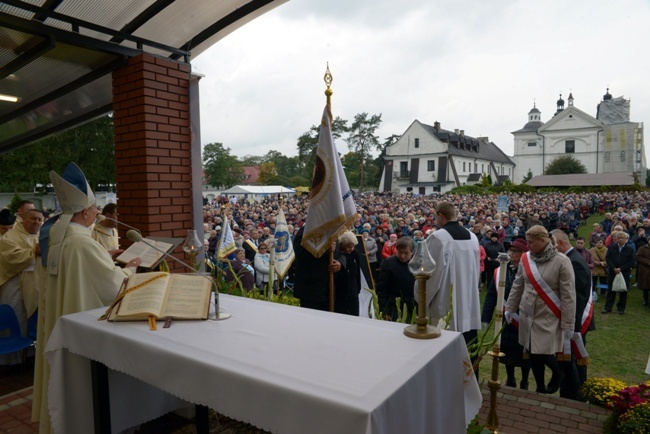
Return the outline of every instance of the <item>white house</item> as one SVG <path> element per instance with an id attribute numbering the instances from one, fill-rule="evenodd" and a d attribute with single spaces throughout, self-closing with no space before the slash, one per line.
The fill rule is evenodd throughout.
<path id="1" fill-rule="evenodd" d="M 463 130 L 448 131 L 442 129 L 439 122 L 435 122 L 433 127 L 415 120 L 398 140 L 386 149 L 385 164 L 380 183 L 379 190 L 403 193 L 409 192 L 421 194 L 429 194 L 435 192 L 446 192 L 457 186 L 479 184 L 482 174 L 490 175 L 494 182 L 502 182 L 513 177 L 514 162 L 486 137 L 475 138 L 465 135 Z"/>
<path id="2" fill-rule="evenodd" d="M 629 101 L 622 98 L 614 98 L 607 92 L 603 97 L 603 101 L 598 105 L 596 118 L 575 107 L 573 95 L 569 94 L 568 107 L 564 108 L 564 101 L 561 96 L 557 103 L 557 110 L 552 118 L 545 123 L 541 121 L 541 112 L 534 106 L 528 114 L 528 121 L 522 129 L 512 132 L 514 139 L 514 159 L 516 166 L 514 182 L 519 184 L 530 171 L 533 176 L 543 175 L 547 165 L 559 156 L 571 154 L 587 167 L 588 173 L 607 173 L 634 172 L 638 174 L 640 179 L 645 179 L 646 165 L 643 149 L 643 123 L 629 122 Z"/>

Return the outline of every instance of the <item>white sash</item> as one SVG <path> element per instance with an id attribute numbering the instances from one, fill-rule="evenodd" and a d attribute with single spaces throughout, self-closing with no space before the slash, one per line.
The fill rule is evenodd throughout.
<path id="1" fill-rule="evenodd" d="M 535 262 L 530 259 L 530 252 L 526 252 L 522 257 L 523 268 L 531 284 L 537 293 L 556 316 L 559 319 L 561 319 L 561 301 L 559 297 L 542 278 L 536 265 Z"/>

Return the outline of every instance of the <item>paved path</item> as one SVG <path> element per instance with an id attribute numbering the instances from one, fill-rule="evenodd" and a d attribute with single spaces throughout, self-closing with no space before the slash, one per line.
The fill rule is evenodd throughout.
<path id="1" fill-rule="evenodd" d="M 557 433 L 574 434 L 597 434 L 602 433 L 603 422 L 609 414 L 607 410 L 596 406 L 569 400 L 553 395 L 544 395 L 533 392 L 510 388 L 502 388 L 497 397 L 499 422 L 502 434 L 553 434 Z M 38 423 L 31 423 L 32 387 L 28 387 L 0 398 L 0 434 L 29 434 L 38 432 Z M 485 423 L 489 408 L 489 392 L 486 387 L 483 391 L 484 399 L 479 418 L 480 423 Z"/>
<path id="2" fill-rule="evenodd" d="M 518 389 L 502 387 L 497 396 L 498 418 L 502 434 L 553 434 L 557 433 L 576 434 L 599 434 L 603 432 L 603 422 L 609 416 L 609 411 L 597 406 L 562 398 L 556 395 L 546 395 Z M 488 415 L 490 398 L 489 391 L 486 386 L 482 391 L 484 399 L 479 418 L 480 423 L 485 423 Z"/>

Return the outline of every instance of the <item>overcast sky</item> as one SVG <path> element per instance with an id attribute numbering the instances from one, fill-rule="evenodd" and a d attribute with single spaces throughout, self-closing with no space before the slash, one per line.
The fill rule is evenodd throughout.
<path id="1" fill-rule="evenodd" d="M 470 137 L 486 136 L 510 156 L 513 152 L 513 131 L 522 128 L 535 101 L 545 123 L 553 115 L 560 91 L 565 101 L 572 91 L 576 107 L 596 117 L 596 106 L 609 85 L 611 95 L 631 99 L 631 121 L 642 122 L 650 121 L 650 2 L 646 0 L 574 0 L 570 1 L 460 0 L 291 0 L 238 29 L 192 61 L 194 70 L 206 76 L 200 83 L 202 143 L 221 142 L 237 156 L 266 154 L 270 149 L 295 156 L 297 138 L 320 120 L 325 102 L 323 75 L 328 61 L 333 75 L 333 114 L 351 121 L 357 113 L 382 114 L 382 123 L 378 133 L 381 141 L 392 134 L 401 135 L 415 119 L 431 126 L 437 120 L 445 130 L 463 129 Z M 342 140 L 336 144 L 342 154 L 348 149 Z"/>

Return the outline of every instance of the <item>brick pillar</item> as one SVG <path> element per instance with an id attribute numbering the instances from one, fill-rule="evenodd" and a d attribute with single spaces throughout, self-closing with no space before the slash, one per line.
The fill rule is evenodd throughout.
<path id="1" fill-rule="evenodd" d="M 189 93 L 190 65 L 146 54 L 129 59 L 128 64 L 113 73 L 113 100 L 117 191 L 119 219 L 141 230 L 144 236 L 185 238 L 188 229 L 193 229 L 190 111 Z M 126 238 L 126 229 L 120 225 L 121 245 L 126 246 L 132 244 Z M 174 251 L 174 256 L 186 261 L 185 255 L 180 246 Z M 175 271 L 182 271 L 182 265 L 168 260 L 169 267 Z"/>

